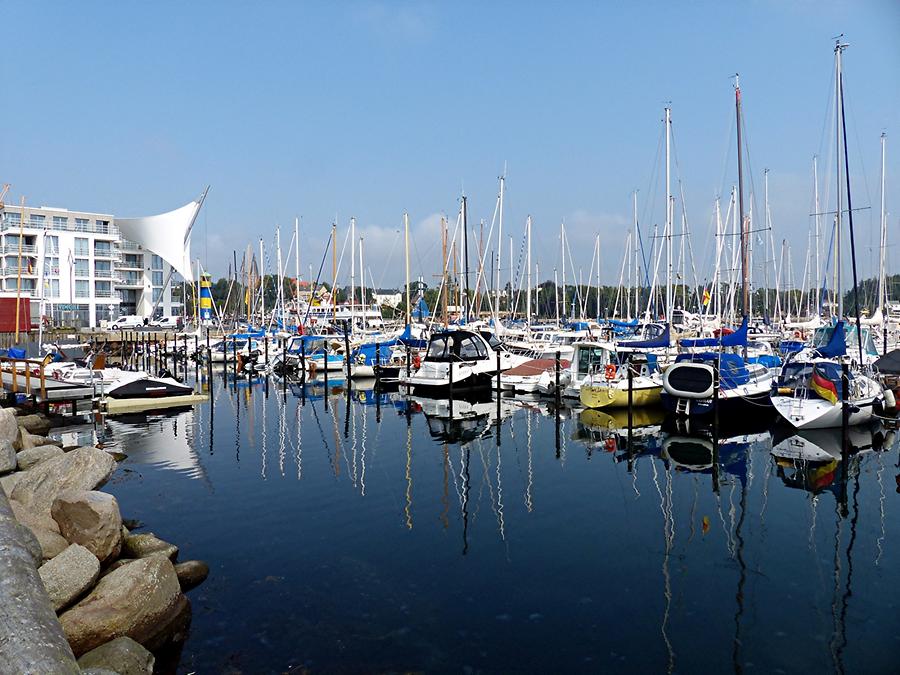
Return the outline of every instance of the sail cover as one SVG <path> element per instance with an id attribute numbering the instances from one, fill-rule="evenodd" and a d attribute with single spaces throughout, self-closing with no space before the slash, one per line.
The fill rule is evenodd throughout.
<path id="1" fill-rule="evenodd" d="M 191 230 L 206 193 L 200 198 L 170 212 L 152 216 L 137 218 L 115 218 L 115 224 L 125 238 L 158 255 L 171 266 L 188 282 L 194 281 L 191 266 L 190 243 Z"/>

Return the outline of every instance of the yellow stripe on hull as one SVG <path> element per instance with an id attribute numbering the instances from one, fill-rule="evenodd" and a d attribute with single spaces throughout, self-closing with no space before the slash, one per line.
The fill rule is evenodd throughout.
<path id="1" fill-rule="evenodd" d="M 626 407 L 628 406 L 628 390 L 614 387 L 591 385 L 584 385 L 580 391 L 580 398 L 581 404 L 588 408 L 596 409 Z M 634 389 L 632 393 L 632 404 L 636 407 L 652 406 L 661 403 L 661 386 L 645 388 Z"/>

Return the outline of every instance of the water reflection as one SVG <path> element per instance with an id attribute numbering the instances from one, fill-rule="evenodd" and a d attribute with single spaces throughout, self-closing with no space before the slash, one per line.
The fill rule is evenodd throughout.
<path id="1" fill-rule="evenodd" d="M 891 545 L 900 526 L 890 507 L 889 481 L 897 450 L 893 433 L 880 427 L 852 430 L 845 446 L 839 431 L 774 436 L 766 429 L 669 428 L 653 410 L 608 413 L 520 398 L 431 400 L 378 391 L 373 384 L 221 376 L 209 382 L 210 404 L 155 420 L 105 420 L 100 426 L 103 442 L 129 445 L 127 465 L 144 465 L 142 481 L 114 485 L 131 513 L 143 513 L 152 499 L 175 540 L 188 542 L 185 555 L 218 562 L 185 649 L 184 670 L 219 671 L 241 660 L 252 671 L 279 672 L 298 665 L 312 670 L 561 671 L 835 670 L 890 670 L 891 656 L 868 648 L 900 634 L 890 573 L 900 560 Z M 162 489 L 174 504 L 192 504 L 186 512 L 157 502 Z M 644 629 L 609 631 L 612 621 Z"/>

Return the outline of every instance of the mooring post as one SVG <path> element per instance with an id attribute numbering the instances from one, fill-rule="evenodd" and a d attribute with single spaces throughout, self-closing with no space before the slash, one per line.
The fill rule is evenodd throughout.
<path id="1" fill-rule="evenodd" d="M 351 359 L 349 335 L 349 325 L 347 320 L 344 320 L 344 340 L 345 352 L 344 350 L 345 357 L 347 385 L 348 391 L 349 392 L 351 376 L 352 359 Z"/>
<path id="2" fill-rule="evenodd" d="M 328 352 L 327 341 L 323 351 L 323 372 L 325 395 L 325 409 L 328 410 L 328 396 L 329 392 L 328 375 Z"/>
<path id="3" fill-rule="evenodd" d="M 237 340 L 235 337 L 232 342 L 233 350 L 233 360 L 235 376 L 237 375 L 238 370 L 237 347 Z M 227 364 L 226 367 L 227 369 Z"/>
<path id="4" fill-rule="evenodd" d="M 306 376 L 306 372 L 307 368 L 305 346 L 305 341 L 301 339 L 300 348 L 300 362 L 299 366 L 301 378 L 301 384 L 304 385 L 305 390 Z"/>
<path id="5" fill-rule="evenodd" d="M 411 372 L 411 349 L 409 344 L 406 344 L 406 375 L 409 379 Z"/>
<path id="6" fill-rule="evenodd" d="M 376 342 L 375 347 L 375 363 L 373 369 L 376 381 L 376 390 L 380 388 L 381 360 L 380 343 Z"/>
<path id="7" fill-rule="evenodd" d="M 264 337 L 264 362 L 268 367 L 269 359 L 269 354 L 268 337 L 267 333 Z"/>
<path id="8" fill-rule="evenodd" d="M 556 350 L 555 355 L 555 441 L 556 458 L 559 459 L 561 455 L 560 424 L 560 406 L 561 402 L 560 381 L 560 352 Z"/>
<path id="9" fill-rule="evenodd" d="M 628 472 L 631 473 L 633 469 L 633 394 L 634 374 L 632 362 L 630 358 L 626 363 L 627 373 L 628 398 L 627 403 L 628 416 L 627 419 L 628 428 L 627 435 L 628 461 Z"/>

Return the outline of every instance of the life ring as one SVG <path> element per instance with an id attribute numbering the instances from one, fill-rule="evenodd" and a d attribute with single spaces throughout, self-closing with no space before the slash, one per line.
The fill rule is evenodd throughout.
<path id="1" fill-rule="evenodd" d="M 615 378 L 617 370 L 617 367 L 613 364 L 607 364 L 605 367 L 605 377 L 607 380 L 611 380 Z"/>
<path id="2" fill-rule="evenodd" d="M 798 330 L 797 329 L 794 333 L 794 337 L 798 339 L 801 339 L 802 337 L 802 332 Z"/>
<path id="3" fill-rule="evenodd" d="M 615 438 L 609 437 L 605 441 L 605 451 L 610 453 L 616 451 L 617 447 L 617 443 Z"/>

